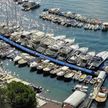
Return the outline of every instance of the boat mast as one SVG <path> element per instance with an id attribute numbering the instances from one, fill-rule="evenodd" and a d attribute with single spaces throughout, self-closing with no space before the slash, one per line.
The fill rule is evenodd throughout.
<path id="1" fill-rule="evenodd" d="M 12 13 L 14 13 L 13 9 L 14 10 L 12 6 L 13 6 L 12 1 L 8 0 L 9 13 L 10 17 L 10 22 L 13 27 L 14 14 Z M 11 21 L 11 19 L 12 19 L 12 20 Z"/>
<path id="2" fill-rule="evenodd" d="M 21 30 L 22 26 L 22 17 L 21 13 L 20 8 L 17 8 L 16 4 L 17 6 L 16 2 L 15 2 L 12 0 L 8 0 L 8 2 L 10 5 L 9 4 L 11 18 L 14 20 L 12 21 L 11 22 L 12 25 L 20 28 Z"/>
<path id="3" fill-rule="evenodd" d="M 8 15 L 8 11 L 6 10 L 8 10 L 7 6 L 7 2 L 3 3 L 5 2 L 3 1 L 0 2 L 1 4 L 1 17 L 3 14 L 4 18 L 3 17 L 4 21 L 3 21 L 7 26 L 8 28 L 9 22 Z"/>
<path id="4" fill-rule="evenodd" d="M 0 1 L 0 10 L 1 16 L 0 16 L 3 20 L 2 15 L 3 12 L 2 7 L 2 3 Z M 0 21 L 2 22 L 1 19 Z"/>
<path id="5" fill-rule="evenodd" d="M 9 23 L 8 10 L 8 3 L 7 2 L 5 3 L 6 7 L 6 11 L 5 9 L 6 15 L 6 26 L 9 27 Z"/>

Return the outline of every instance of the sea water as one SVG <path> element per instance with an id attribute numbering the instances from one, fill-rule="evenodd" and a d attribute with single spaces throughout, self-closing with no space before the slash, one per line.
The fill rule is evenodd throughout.
<path id="1" fill-rule="evenodd" d="M 68 39 L 69 38 L 75 38 L 76 40 L 76 44 L 77 42 L 80 46 L 89 47 L 90 51 L 94 51 L 99 52 L 99 51 L 108 50 L 108 34 L 107 32 L 97 31 L 91 31 L 87 30 L 86 32 L 83 28 L 71 28 L 73 27 L 68 28 L 46 21 L 41 20 L 43 19 L 39 19 L 39 16 L 44 8 L 61 8 L 62 11 L 70 11 L 78 13 L 82 15 L 84 15 L 91 18 L 97 18 L 103 21 L 108 21 L 108 13 L 107 15 L 108 9 L 108 0 L 38 0 L 40 2 L 41 6 L 39 9 L 32 11 L 28 12 L 24 12 L 20 13 L 25 17 L 22 17 L 23 20 L 25 20 L 25 28 L 29 29 L 28 26 L 47 32 L 53 33 L 56 35 L 66 35 Z M 57 100 L 62 102 L 64 100 L 72 93 L 72 89 L 77 82 L 72 81 L 68 83 L 62 81 L 59 81 L 55 78 L 50 78 L 50 76 L 46 77 L 43 77 L 43 74 L 38 74 L 35 72 L 31 73 L 29 67 L 19 68 L 16 65 L 15 67 L 12 61 L 5 60 L 7 61 L 4 61 L 4 67 L 9 70 L 14 74 L 18 75 L 18 77 L 23 79 L 32 83 L 43 87 L 45 92 L 44 95 L 44 96 L 52 99 Z M 107 102 L 103 105 L 101 105 L 93 104 L 92 108 L 108 108 L 108 102 Z M 105 82 L 105 86 L 107 86 L 108 87 L 107 79 Z M 38 1 L 37 0 L 33 0 L 36 1 Z"/>

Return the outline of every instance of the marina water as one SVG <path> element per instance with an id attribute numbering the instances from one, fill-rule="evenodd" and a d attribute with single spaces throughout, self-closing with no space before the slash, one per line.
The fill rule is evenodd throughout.
<path id="1" fill-rule="evenodd" d="M 46 21 L 41 20 L 43 19 L 39 19 L 39 16 L 44 8 L 61 8 L 61 10 L 66 11 L 70 11 L 78 13 L 84 15 L 88 17 L 94 18 L 98 18 L 102 20 L 103 21 L 108 21 L 108 13 L 107 15 L 108 9 L 108 0 L 42 0 L 38 2 L 40 2 L 41 6 L 39 9 L 33 11 L 27 12 L 23 12 L 21 13 L 25 16 L 24 19 L 26 23 L 25 24 L 25 28 L 29 29 L 28 26 L 29 25 L 34 28 L 47 32 L 53 33 L 56 35 L 66 35 L 68 39 L 69 38 L 75 38 L 77 43 L 79 43 L 80 46 L 84 46 L 89 47 L 90 51 L 94 50 L 97 52 L 105 50 L 108 50 L 108 34 L 107 32 L 97 31 L 88 31 L 90 30 L 85 31 L 82 27 L 82 29 L 78 28 L 67 28 L 60 25 L 57 25 L 53 23 Z M 17 75 L 21 78 L 32 83 L 43 87 L 45 91 L 44 96 L 56 100 L 61 101 L 65 100 L 72 92 L 72 89 L 77 82 L 72 81 L 68 83 L 62 81 L 58 81 L 56 78 L 44 77 L 43 78 L 43 74 L 38 74 L 35 72 L 31 73 L 30 70 L 30 68 L 26 67 L 22 68 L 18 68 L 16 65 L 15 67 L 12 61 L 5 60 L 4 63 L 5 68 L 11 71 Z M 108 101 L 103 105 L 99 105 L 93 104 L 92 108 L 108 108 Z M 108 88 L 108 84 L 106 82 L 105 84 Z M 38 0 L 33 0 L 36 1 Z M 33 19 L 32 21 L 30 20 Z"/>

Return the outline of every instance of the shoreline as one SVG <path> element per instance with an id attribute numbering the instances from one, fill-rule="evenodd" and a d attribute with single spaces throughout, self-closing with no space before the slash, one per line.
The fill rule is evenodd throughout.
<path id="1" fill-rule="evenodd" d="M 15 14 L 10 12 L 14 12 L 14 5 L 12 5 L 12 9 L 7 10 L 8 12 L 7 19 L 5 10 L 6 6 L 4 5 L 1 6 L 1 22 L 6 22 L 8 17 L 9 23 L 12 23 L 16 25 L 20 25 L 20 22 L 23 28 L 28 31 L 31 29 L 31 30 L 35 28 L 39 30 L 43 31 L 46 33 L 50 33 L 57 34 L 54 36 L 63 35 L 61 34 L 66 35 L 66 37 L 71 39 L 74 37 L 77 41 L 78 44 L 82 47 L 82 46 L 86 46 L 97 53 L 98 53 L 101 51 L 106 51 L 108 43 L 107 44 L 108 36 L 108 32 L 101 32 L 101 30 L 95 32 L 92 30 L 84 30 L 83 27 L 81 29 L 76 27 L 72 27 L 68 28 L 64 26 L 57 25 L 56 23 L 54 24 L 52 20 L 52 22 L 46 21 L 44 21 L 41 19 L 39 17 L 41 13 L 43 8 L 49 9 L 55 7 L 55 8 L 60 7 L 60 10 L 64 12 L 65 13 L 70 10 L 71 12 L 80 13 L 80 15 L 82 15 L 90 18 L 99 18 L 102 22 L 107 20 L 108 15 L 106 14 L 108 9 L 107 6 L 107 4 L 108 2 L 99 0 L 94 1 L 87 1 L 83 0 L 73 2 L 72 0 L 71 0 L 68 2 L 64 0 L 62 1 L 54 0 L 56 1 L 50 0 L 52 1 L 46 0 L 45 2 L 43 1 L 39 2 L 43 5 L 37 10 L 32 12 L 33 11 L 27 12 L 20 12 L 19 9 L 20 9 L 18 5 L 18 7 L 16 7 L 16 15 L 18 12 L 18 16 L 14 15 Z M 39 98 L 45 100 L 46 98 L 46 102 L 50 102 L 51 99 L 53 102 L 53 99 L 63 102 L 64 98 L 66 98 L 70 93 L 71 95 L 72 90 L 71 90 L 78 82 L 77 80 L 73 81 L 73 80 L 67 84 L 66 84 L 63 79 L 63 85 L 61 81 L 58 82 L 58 81 L 59 80 L 50 78 L 50 76 L 44 78 L 43 76 L 43 72 L 41 75 L 37 74 L 37 70 L 32 73 L 31 74 L 30 68 L 26 67 L 18 69 L 17 66 L 14 66 L 13 68 L 13 60 L 11 64 L 10 62 L 6 60 L 3 64 L 6 70 L 11 71 L 11 74 L 25 81 L 30 82 L 38 86 L 40 85 L 43 87 L 43 91 L 44 93 L 37 95 Z M 108 98 L 104 105 L 103 103 L 102 105 L 95 102 L 93 103 L 94 105 L 90 107 L 92 108 L 108 108 Z M 103 85 L 104 86 L 108 87 L 108 79 L 106 79 Z M 46 105 L 40 108 L 53 108 L 51 107 L 50 107 L 45 104 Z M 91 88 L 92 84 L 87 84 L 87 87 L 88 85 L 90 90 Z M 55 14 L 53 19 L 56 18 Z M 3 51 L 5 55 L 5 53 L 7 51 Z M 106 67 L 107 63 L 107 61 L 105 64 Z M 12 18 L 14 20 L 11 20 L 11 16 Z M 9 67 L 8 65 L 4 63 L 8 63 Z M 65 23 L 67 23 L 66 26 L 68 23 L 68 21 Z M 104 71 L 107 71 L 108 67 L 107 69 Z M 102 70 L 104 68 L 103 66 Z M 86 98 L 85 101 L 87 101 Z M 4 107 L 7 108 L 9 107 Z M 35 1 L 37 0 L 33 0 Z M 1 81 L 0 83 L 1 85 Z"/>
<path id="2" fill-rule="evenodd" d="M 3 84 L 3 83 L 10 83 L 11 81 L 22 82 L 23 84 L 31 86 L 32 85 L 33 86 L 34 84 L 31 83 L 23 80 L 21 79 L 16 77 L 15 75 L 11 75 L 11 74 L 9 74 L 9 72 L 6 70 L 0 67 L 0 74 L 1 76 L 5 76 L 3 78 L 0 78 L 0 81 L 1 83 L 0 84 L 2 87 L 3 85 L 1 85 L 1 84 Z M 40 104 L 42 104 L 43 103 L 43 105 L 41 107 L 44 106 L 45 104 L 48 104 L 48 103 L 53 103 L 58 105 L 62 105 L 62 102 L 60 102 L 55 100 L 50 99 L 43 96 L 43 97 L 41 93 L 37 93 L 36 96 L 39 102 L 40 101 Z M 43 90 L 42 92 L 44 92 Z M 40 106 L 40 105 L 39 106 Z M 39 108 L 40 108 L 40 107 Z"/>

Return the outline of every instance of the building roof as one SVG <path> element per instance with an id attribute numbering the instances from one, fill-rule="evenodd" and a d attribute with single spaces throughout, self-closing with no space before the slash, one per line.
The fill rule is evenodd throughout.
<path id="1" fill-rule="evenodd" d="M 73 106 L 73 107 L 77 107 L 84 99 L 86 97 L 86 93 L 82 92 L 83 91 L 76 90 L 73 94 L 68 97 L 64 102 L 64 104 L 69 104 Z"/>

